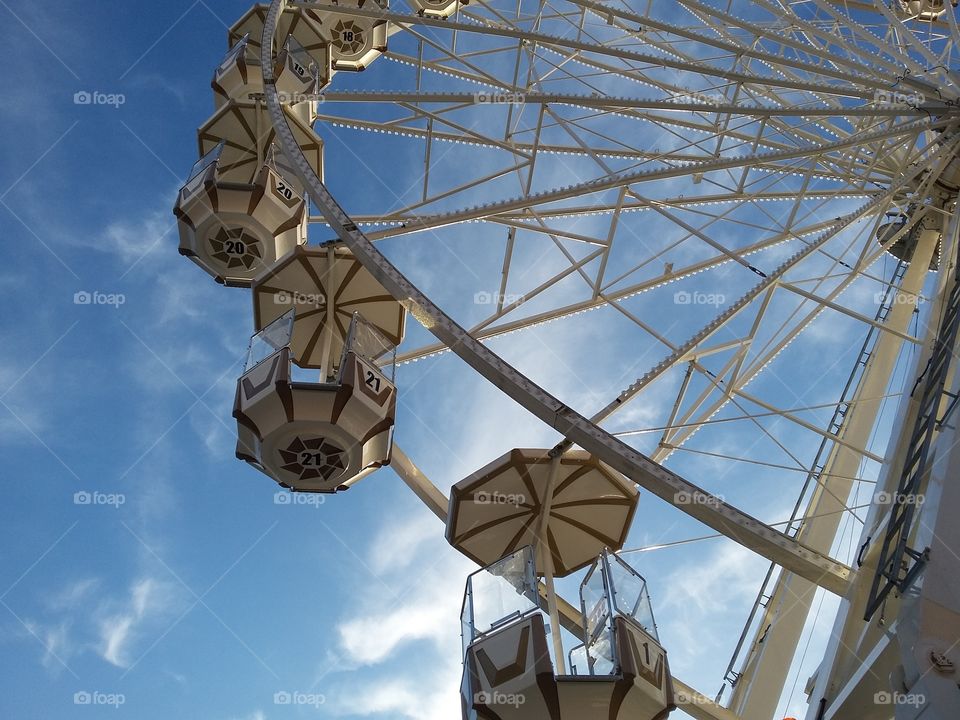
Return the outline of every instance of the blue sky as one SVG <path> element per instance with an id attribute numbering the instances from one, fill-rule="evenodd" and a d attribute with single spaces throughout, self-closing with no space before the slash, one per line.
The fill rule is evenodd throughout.
<path id="1" fill-rule="evenodd" d="M 0 0 L 9 79 L 0 116 L 0 228 L 7 259 L 0 273 L 5 312 L 0 317 L 0 473 L 7 496 L 0 512 L 0 712 L 8 718 L 189 717 L 230 720 L 301 717 L 449 719 L 458 713 L 460 594 L 471 565 L 445 544 L 442 526 L 388 469 L 346 493 L 292 504 L 277 503 L 273 483 L 233 458 L 233 388 L 252 325 L 247 292 L 222 288 L 176 253 L 174 195 L 196 157 L 195 129 L 213 110 L 209 78 L 226 49 L 226 28 L 248 8 L 247 2 L 135 4 L 16 3 Z M 446 354 L 401 367 L 397 440 L 442 490 L 512 447 L 550 447 L 558 438 Z M 767 563 L 724 540 L 632 556 L 647 577 L 674 672 L 711 696 L 719 686 L 720 676 Z M 608 308 L 493 341 L 492 347 L 579 410 L 594 411 L 667 353 Z M 401 268 L 464 323 L 482 318 L 474 293 L 495 291 L 504 245 L 503 229 L 468 225 L 381 244 Z M 830 402 L 864 330 L 848 317 L 820 319 L 788 357 L 779 358 L 750 391 L 780 398 L 785 407 Z M 417 162 L 421 151 L 402 140 L 345 132 L 324 131 L 330 187 L 352 212 L 373 212 L 385 186 L 406 197 L 402 159 Z M 802 476 L 749 465 L 735 472 L 715 459 L 677 452 L 669 463 L 686 476 L 769 521 L 786 520 Z M 643 493 L 630 547 L 709 534 L 704 527 Z M 734 294 L 757 280 L 734 267 L 655 296 L 631 299 L 630 310 L 661 321 L 665 299 L 679 288 Z M 537 234 L 517 250 L 518 293 L 564 265 L 562 257 Z M 681 377 L 671 374 L 615 420 L 616 429 L 657 426 Z M 757 458 L 777 451 L 743 425 L 705 430 L 695 447 L 730 450 L 755 441 Z M 671 306 L 661 329 L 678 342 L 710 318 L 711 309 Z M 338 87 L 382 87 L 408 76 L 380 60 L 363 76 L 338 75 Z M 816 441 L 770 421 L 769 431 L 807 460 Z M 74 104 L 76 92 L 123 94 L 121 106 Z M 875 286 L 862 282 L 848 302 L 867 312 Z M 77 693 L 123 700 L 121 705 L 77 705 Z M 426 332 L 411 321 L 407 348 L 430 342 Z M 486 161 L 457 146 L 447 165 Z M 654 243 L 666 220 L 646 217 L 646 241 Z M 576 161 L 552 161 L 557 174 L 580 172 Z M 276 704 L 276 693 L 299 693 L 299 705 Z M 77 293 L 95 293 L 103 303 L 76 304 Z M 636 440 L 638 448 L 654 449 L 656 434 Z M 826 371 L 816 362 L 826 354 L 839 360 Z M 761 258 L 772 266 L 785 251 L 776 249 Z M 624 265 L 647 248 L 622 250 Z M 872 270 L 881 275 L 893 266 L 883 260 Z M 824 410 L 805 415 L 825 422 Z"/>

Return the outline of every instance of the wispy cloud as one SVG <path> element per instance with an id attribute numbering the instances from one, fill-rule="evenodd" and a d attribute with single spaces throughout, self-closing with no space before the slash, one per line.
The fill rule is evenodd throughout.
<path id="1" fill-rule="evenodd" d="M 729 541 L 723 541 L 721 546 L 700 553 L 701 561 L 684 562 L 658 584 L 660 591 L 656 606 L 662 639 L 668 642 L 672 668 L 680 676 L 704 687 L 716 679 L 703 674 L 703 659 L 705 655 L 721 657 L 730 651 L 730 628 L 742 624 L 744 610 L 754 598 L 768 561 Z"/>
<path id="2" fill-rule="evenodd" d="M 44 668 L 58 674 L 78 649 L 71 639 L 70 634 L 70 624 L 67 620 L 63 620 L 53 625 L 46 625 L 37 621 L 27 620 L 24 624 L 27 631 L 34 636 L 42 643 L 45 650 L 40 661 Z"/>
<path id="3" fill-rule="evenodd" d="M 107 225 L 97 243 L 100 249 L 116 254 L 121 263 L 128 265 L 138 261 L 153 250 L 165 252 L 169 251 L 169 244 L 175 243 L 177 239 L 176 223 L 171 211 L 166 212 L 156 210 L 135 219 L 116 219 Z"/>
<path id="4" fill-rule="evenodd" d="M 429 677 L 425 677 L 368 683 L 332 699 L 328 698 L 328 706 L 335 715 L 363 716 L 380 715 L 393 718 L 408 718 L 412 720 L 449 720 L 460 716 L 460 701 L 457 689 L 459 685 L 459 663 L 448 663 L 439 667 L 431 666 Z"/>
<path id="5" fill-rule="evenodd" d="M 77 577 L 42 591 L 28 613 L 23 613 L 20 636 L 32 643 L 38 643 L 43 648 L 39 663 L 54 675 L 66 668 L 76 675 L 79 662 L 98 658 L 116 667 L 127 668 L 145 647 L 156 638 L 173 615 L 184 608 L 185 596 L 179 585 L 157 574 L 142 570 L 127 587 L 118 587 L 104 578 L 91 576 Z"/>
<path id="6" fill-rule="evenodd" d="M 142 636 L 144 631 L 144 626 L 157 621 L 168 615 L 173 610 L 174 594 L 170 586 L 154 578 L 147 577 L 138 580 L 132 585 L 126 598 L 119 603 L 110 602 L 102 610 L 103 615 L 98 624 L 99 637 L 98 652 L 103 659 L 118 667 L 127 668 L 132 661 L 133 647 Z"/>
<path id="7" fill-rule="evenodd" d="M 70 583 L 61 590 L 51 594 L 45 599 L 45 603 L 52 611 L 62 611 L 75 608 L 89 599 L 95 592 L 100 585 L 100 580 L 96 578 L 84 578 Z"/>
<path id="8" fill-rule="evenodd" d="M 382 529 L 374 540 L 370 553 L 370 566 L 376 572 L 382 574 L 390 571 L 397 572 L 402 571 L 412 563 L 424 544 L 436 539 L 443 527 L 435 518 L 424 516 L 392 523 Z"/>

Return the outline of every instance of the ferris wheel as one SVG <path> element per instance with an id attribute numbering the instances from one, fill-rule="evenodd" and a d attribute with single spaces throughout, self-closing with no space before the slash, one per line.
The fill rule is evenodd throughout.
<path id="1" fill-rule="evenodd" d="M 255 333 L 236 397 L 237 456 L 293 492 L 343 492 L 388 464 L 445 523 L 449 543 L 485 569 L 469 578 L 464 605 L 463 717 L 472 718 L 662 718 L 677 708 L 695 718 L 774 719 L 818 589 L 844 599 L 822 662 L 808 686 L 809 718 L 957 717 L 960 593 L 928 579 L 957 573 L 957 556 L 949 557 L 949 492 L 934 492 L 951 474 L 954 355 L 960 306 L 957 264 L 960 122 L 960 31 L 951 3 L 935 0 L 520 2 L 441 0 L 387 2 L 279 0 L 254 7 L 229 30 L 228 52 L 213 76 L 215 112 L 199 129 L 199 159 L 176 200 L 181 252 L 226 287 L 251 289 Z M 755 602 L 742 608 L 743 627 L 718 694 L 699 692 L 671 674 L 646 582 L 628 546 L 645 495 L 771 562 Z M 555 447 L 513 449 L 456 483 L 447 498 L 403 451 L 396 401 L 405 391 L 396 366 L 451 353 L 558 434 Z M 790 517 L 771 516 L 732 482 L 761 472 L 776 479 Z M 580 395 L 548 392 L 561 366 L 585 387 Z M 561 598 L 555 579 L 582 576 L 579 599 Z"/>

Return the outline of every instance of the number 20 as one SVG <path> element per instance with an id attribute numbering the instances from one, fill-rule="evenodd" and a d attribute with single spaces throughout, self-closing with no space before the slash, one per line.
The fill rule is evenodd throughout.
<path id="1" fill-rule="evenodd" d="M 284 198 L 288 200 L 292 199 L 293 195 L 293 191 L 288 187 L 284 181 L 280 180 L 277 183 L 277 193 Z"/>

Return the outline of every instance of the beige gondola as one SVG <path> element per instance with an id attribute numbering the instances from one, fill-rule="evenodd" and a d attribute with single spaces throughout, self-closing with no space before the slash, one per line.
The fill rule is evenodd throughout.
<path id="1" fill-rule="evenodd" d="M 318 92 L 329 82 L 332 72 L 329 41 L 318 24 L 308 17 L 307 13 L 300 8 L 286 7 L 278 19 L 274 58 L 278 56 L 288 44 L 289 38 L 293 38 L 306 54 L 317 62 Z M 260 82 L 262 91 L 262 76 L 260 72 L 260 52 L 264 21 L 269 8 L 267 3 L 259 3 L 254 6 L 231 27 L 228 34 L 229 46 L 234 47 L 246 36 L 248 57 L 255 58 L 257 67 L 252 70 L 253 74 L 261 76 L 254 82 Z M 311 125 L 316 117 L 316 102 L 310 101 L 290 104 L 291 111 L 304 124 Z M 295 89 L 290 95 L 291 88 L 281 88 L 277 88 L 288 98 L 294 98 L 298 95 Z M 308 63 L 300 62 L 306 68 Z"/>
<path id="2" fill-rule="evenodd" d="M 331 61 L 333 70 L 362 71 L 367 67 L 387 49 L 388 21 L 373 18 L 333 12 L 313 8 L 307 11 L 308 17 L 321 28 L 324 36 L 330 43 Z M 331 4 L 346 8 L 388 8 L 387 0 L 332 0 Z"/>
<path id="3" fill-rule="evenodd" d="M 258 277 L 253 284 L 254 327 L 261 330 L 292 308 L 296 308 L 296 316 L 290 345 L 294 360 L 300 367 L 320 369 L 322 378 L 331 377 L 340 371 L 339 364 L 353 314 L 358 313 L 393 345 L 399 345 L 404 336 L 406 316 L 403 306 L 366 270 L 346 247 L 341 245 L 329 245 L 322 247 L 302 246 Z"/>
<path id="4" fill-rule="evenodd" d="M 573 450 L 561 454 L 544 449 L 514 449 L 454 485 L 451 490 L 446 535 L 450 544 L 481 565 L 488 565 L 526 545 L 532 545 L 546 585 L 553 644 L 560 674 L 564 674 L 558 605 L 554 588 L 554 577 L 563 577 L 593 562 L 597 554 L 605 548 L 620 549 L 625 541 L 639 498 L 635 486 L 589 453 Z"/>
<path id="5" fill-rule="evenodd" d="M 389 462 L 396 409 L 396 388 L 393 381 L 394 346 L 358 314 L 354 316 L 344 345 L 338 375 L 329 382 L 305 382 L 298 379 L 289 344 L 292 336 L 295 310 L 290 310 L 253 337 L 245 371 L 238 381 L 233 415 L 238 424 L 238 456 L 286 488 L 304 492 L 334 492 L 344 489 Z"/>
<path id="6" fill-rule="evenodd" d="M 316 101 L 316 96 L 329 84 L 331 75 L 328 45 L 324 44 L 309 53 L 293 36 L 289 36 L 277 56 L 274 66 L 274 75 L 280 101 L 285 104 L 293 106 L 305 103 L 309 105 Z M 215 104 L 218 109 L 232 100 L 247 102 L 263 99 L 263 79 L 259 50 L 252 46 L 250 36 L 245 34 L 231 49 L 215 71 L 211 86 L 214 92 Z M 294 111 L 299 119 L 309 123 L 312 119 L 311 112 L 305 113 L 298 110 Z"/>
<path id="7" fill-rule="evenodd" d="M 249 287 L 254 277 L 262 273 L 279 258 L 306 241 L 306 205 L 304 195 L 275 164 L 270 153 L 250 182 L 238 182 L 226 179 L 221 168 L 222 153 L 225 146 L 221 143 L 199 161 L 177 196 L 174 213 L 177 218 L 180 239 L 179 252 L 189 257 L 220 283 L 236 287 Z"/>

